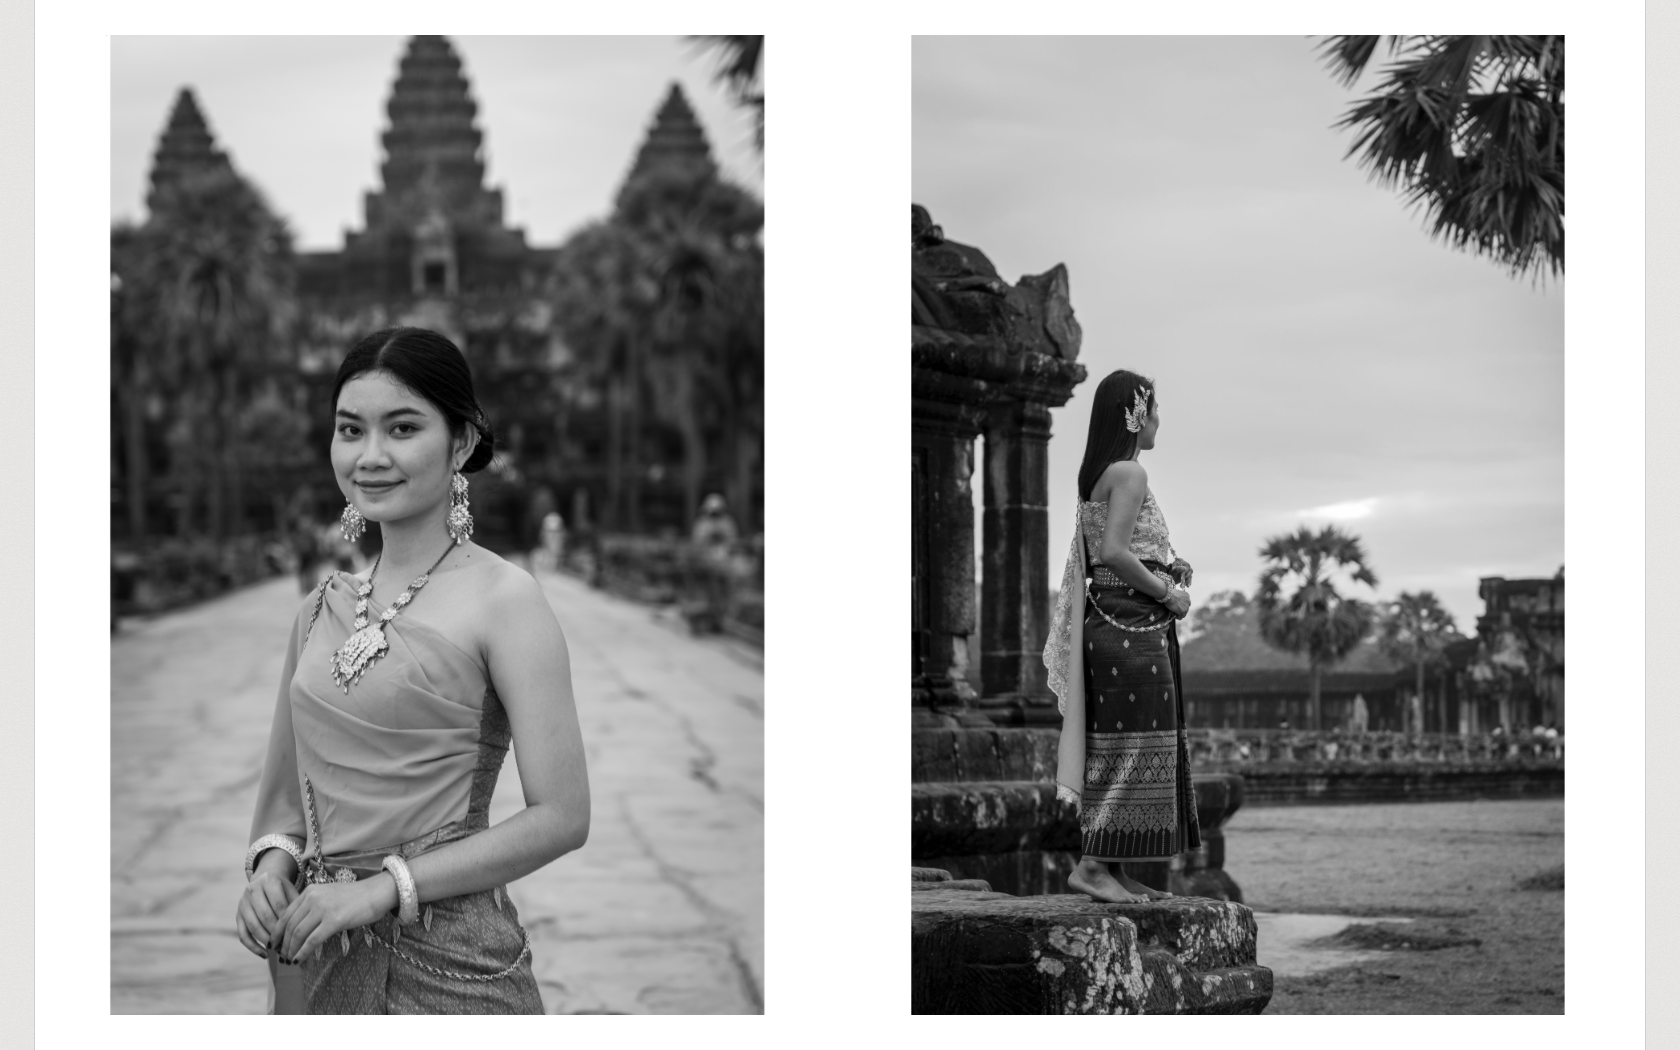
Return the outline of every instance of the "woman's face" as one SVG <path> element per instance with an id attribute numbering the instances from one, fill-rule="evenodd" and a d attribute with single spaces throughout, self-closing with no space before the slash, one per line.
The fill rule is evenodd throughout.
<path id="1" fill-rule="evenodd" d="M 447 422 L 438 408 L 385 371 L 372 371 L 346 381 L 338 397 L 331 454 L 336 479 L 343 494 L 370 522 L 395 522 L 435 511 L 449 499 L 451 476 L 470 451 L 453 439 Z"/>
<path id="2" fill-rule="evenodd" d="M 1140 430 L 1138 436 L 1138 449 L 1141 451 L 1153 449 L 1160 423 L 1160 402 L 1158 396 L 1154 401 L 1149 414 L 1144 425 Z"/>

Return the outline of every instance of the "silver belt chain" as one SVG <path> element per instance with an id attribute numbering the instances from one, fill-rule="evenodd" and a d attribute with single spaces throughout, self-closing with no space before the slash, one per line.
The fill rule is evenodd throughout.
<path id="1" fill-rule="evenodd" d="M 1128 626 L 1119 622 L 1109 615 L 1100 607 L 1090 589 L 1093 582 L 1098 582 L 1093 579 L 1086 579 L 1086 603 L 1088 609 L 1094 609 L 1102 619 L 1115 628 L 1129 633 L 1152 633 L 1163 630 L 1173 621 L 1170 616 L 1163 620 L 1143 627 Z M 1171 583 L 1170 576 L 1157 573 L 1157 576 Z"/>
<path id="2" fill-rule="evenodd" d="M 417 958 L 376 934 L 370 925 L 361 928 L 368 945 L 378 944 L 406 962 L 435 976 L 467 982 L 487 982 L 502 979 L 513 974 L 530 955 L 531 949 L 529 933 L 520 925 L 522 939 L 521 950 L 513 962 L 494 974 L 469 974 L 439 968 Z M 305 859 L 301 873 L 307 882 L 315 884 L 357 881 L 355 873 L 347 868 L 340 868 L 335 872 L 330 872 L 324 860 L 312 785 L 305 775 L 305 791 L 311 832 L 315 845 L 314 856 Z M 340 931 L 341 952 L 347 956 L 350 942 L 350 931 Z M 425 924 L 429 933 L 431 908 L 428 904 Z M 500 911 L 500 887 L 494 889 Z"/>
<path id="3" fill-rule="evenodd" d="M 378 944 L 410 964 L 436 976 L 463 981 L 487 982 L 501 979 L 513 974 L 529 956 L 531 950 L 528 932 L 521 925 L 522 943 L 521 950 L 515 960 L 504 969 L 492 974 L 469 974 L 452 971 L 433 966 L 411 955 L 396 945 L 375 934 L 370 927 L 364 927 L 368 940 Z"/>

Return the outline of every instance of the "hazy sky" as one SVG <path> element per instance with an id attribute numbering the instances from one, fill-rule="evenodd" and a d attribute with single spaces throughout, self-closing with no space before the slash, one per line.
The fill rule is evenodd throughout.
<path id="1" fill-rule="evenodd" d="M 362 193 L 379 187 L 380 134 L 389 126 L 385 111 L 406 37 L 112 37 L 112 217 L 141 218 L 152 154 L 180 87 L 192 86 L 213 134 L 240 172 L 255 181 L 292 225 L 301 249 L 339 248 L 344 227 L 362 227 Z M 605 214 L 671 81 L 680 81 L 727 176 L 759 193 L 762 171 L 753 145 L 751 120 L 712 82 L 712 57 L 692 43 L 676 37 L 521 37 L 451 37 L 477 104 L 489 186 L 503 188 L 508 224 L 525 227 L 530 243 L 553 246 L 584 222 Z"/>
<path id="2" fill-rule="evenodd" d="M 1067 263 L 1089 378 L 1054 416 L 1050 477 L 1052 582 L 1058 581 L 1073 523 L 1077 475 L 1094 386 L 1109 370 L 1128 368 L 1156 378 L 1163 415 L 1157 448 L 1143 457 L 1178 550 L 1197 570 L 1194 598 L 1232 587 L 1252 594 L 1263 539 L 1301 524 L 1337 520 L 1364 539 L 1385 599 L 1406 590 L 1434 589 L 1469 634 L 1480 611 L 1478 576 L 1551 576 L 1563 562 L 1563 286 L 1513 278 L 1496 265 L 1432 242 L 1397 194 L 1371 183 L 1346 152 L 1351 136 L 1331 127 L 1365 85 L 1345 90 L 1328 74 L 1306 38 L 1086 38 L 919 38 L 913 43 L 913 194 L 951 238 L 983 249 L 1007 281 Z"/>

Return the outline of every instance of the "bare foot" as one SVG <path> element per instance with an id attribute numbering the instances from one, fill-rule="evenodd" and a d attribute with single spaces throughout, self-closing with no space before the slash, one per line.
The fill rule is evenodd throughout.
<path id="1" fill-rule="evenodd" d="M 1175 898 L 1174 894 L 1149 887 L 1120 872 L 1114 872 L 1113 874 L 1120 885 L 1133 894 L 1152 900 L 1162 900 Z"/>
<path id="2" fill-rule="evenodd" d="M 1105 864 L 1082 860 L 1068 876 L 1068 886 L 1075 891 L 1084 893 L 1099 902 L 1118 903 L 1134 903 L 1143 901 L 1147 898 L 1129 889 L 1113 876 Z"/>

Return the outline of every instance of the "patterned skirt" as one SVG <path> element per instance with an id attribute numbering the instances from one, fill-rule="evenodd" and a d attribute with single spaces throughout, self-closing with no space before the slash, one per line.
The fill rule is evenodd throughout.
<path id="1" fill-rule="evenodd" d="M 1080 817 L 1083 854 L 1096 860 L 1120 861 L 1167 857 L 1201 845 L 1184 728 L 1176 624 L 1161 604 L 1129 587 L 1103 566 L 1092 564 L 1083 622 L 1086 730 L 1086 769 Z"/>
<path id="2" fill-rule="evenodd" d="M 544 1010 L 532 969 L 527 937 L 504 886 L 488 890 L 435 900 L 420 906 L 425 921 L 398 928 L 396 917 L 388 915 L 365 928 L 348 931 L 349 939 L 333 938 L 317 958 L 301 963 L 301 980 L 309 1014 L 542 1014 Z M 328 856 L 328 870 L 350 870 L 360 879 L 380 874 L 384 857 L 394 852 L 408 859 L 476 832 L 464 820 L 397 847 Z"/>

